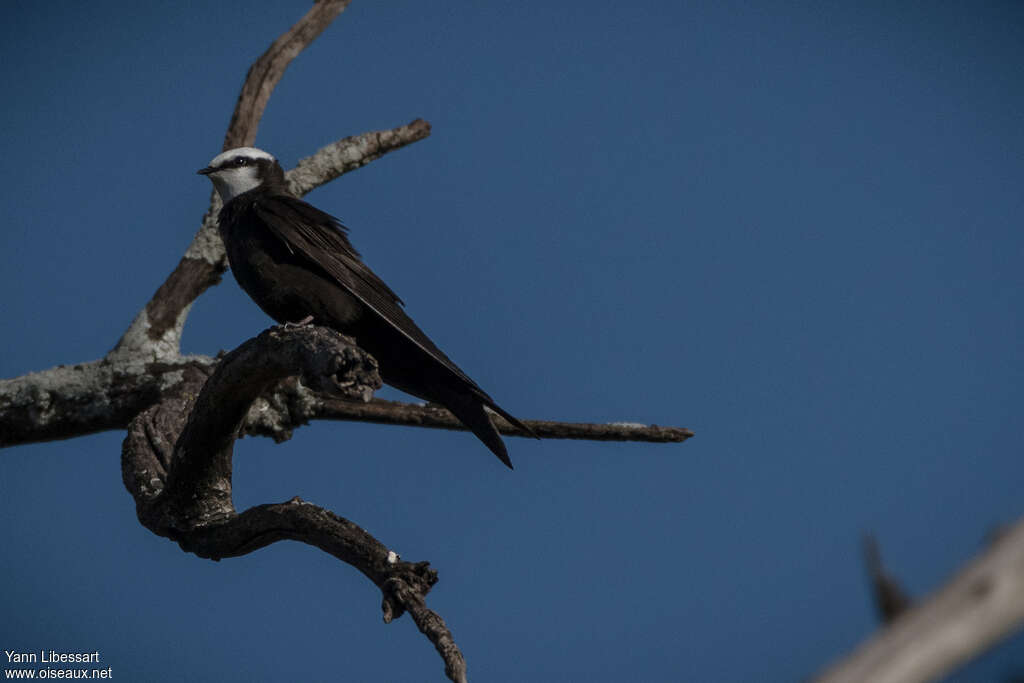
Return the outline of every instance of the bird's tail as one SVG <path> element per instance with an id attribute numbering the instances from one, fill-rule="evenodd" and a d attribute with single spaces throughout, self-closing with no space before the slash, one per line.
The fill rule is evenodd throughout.
<path id="1" fill-rule="evenodd" d="M 446 408 L 451 412 L 487 446 L 509 469 L 513 469 L 505 444 L 486 411 L 484 405 L 475 395 L 463 395 L 443 402 Z M 512 417 L 513 424 L 520 422 Z"/>
<path id="2" fill-rule="evenodd" d="M 512 425 L 531 437 L 539 440 L 540 438 L 529 426 L 510 414 L 499 406 L 493 400 L 489 400 L 484 403 L 492 410 L 500 415 Z"/>

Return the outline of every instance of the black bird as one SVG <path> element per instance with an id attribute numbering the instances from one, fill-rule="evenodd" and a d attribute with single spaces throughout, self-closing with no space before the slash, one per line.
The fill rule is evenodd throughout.
<path id="1" fill-rule="evenodd" d="M 294 196 L 288 188 L 283 171 L 274 156 L 257 148 L 243 147 L 222 152 L 198 173 L 209 177 L 225 203 L 219 215 L 219 228 L 236 281 L 264 312 L 281 324 L 314 322 L 351 336 L 377 360 L 383 381 L 405 392 L 446 407 L 508 467 L 513 468 L 503 442 L 485 410 L 485 405 L 528 434 L 533 431 L 503 409 L 455 364 L 427 336 L 404 311 L 401 299 L 363 263 L 338 220 Z"/>

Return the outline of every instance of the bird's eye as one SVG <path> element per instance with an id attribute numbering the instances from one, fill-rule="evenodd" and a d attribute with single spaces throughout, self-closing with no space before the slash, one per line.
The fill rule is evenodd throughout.
<path id="1" fill-rule="evenodd" d="M 234 166 L 243 166 L 247 165 L 248 161 L 246 157 L 239 156 L 234 159 Z"/>

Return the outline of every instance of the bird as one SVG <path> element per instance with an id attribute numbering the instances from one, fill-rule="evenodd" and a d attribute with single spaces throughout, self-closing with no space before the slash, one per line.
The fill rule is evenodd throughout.
<path id="1" fill-rule="evenodd" d="M 230 267 L 238 284 L 266 314 L 282 325 L 318 324 L 355 338 L 357 344 L 376 359 L 382 380 L 393 387 L 430 402 L 443 405 L 511 470 L 512 464 L 504 444 L 486 409 L 496 412 L 524 433 L 537 438 L 531 429 L 500 406 L 436 346 L 404 311 L 404 302 L 364 262 L 348 238 L 348 229 L 332 216 L 303 201 L 289 190 L 282 167 L 273 155 L 255 147 L 238 147 L 220 153 L 196 173 L 209 177 L 224 203 L 218 217 L 218 231 L 224 243 Z"/>

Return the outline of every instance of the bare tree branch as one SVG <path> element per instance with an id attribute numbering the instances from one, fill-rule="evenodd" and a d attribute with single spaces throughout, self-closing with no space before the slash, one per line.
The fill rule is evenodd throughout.
<path id="1" fill-rule="evenodd" d="M 347 338 L 327 328 L 309 326 L 295 329 L 271 328 L 225 356 L 209 379 L 193 374 L 175 393 L 133 419 L 122 448 L 122 476 L 135 500 L 140 521 L 153 532 L 176 541 L 186 551 L 215 560 L 243 555 L 281 540 L 295 540 L 313 545 L 358 569 L 382 591 L 382 609 L 386 623 L 407 611 L 442 656 L 449 678 L 465 682 L 465 662 L 442 618 L 426 607 L 425 597 L 438 578 L 427 562 L 408 563 L 355 524 L 317 506 L 294 498 L 286 503 L 261 505 L 237 514 L 232 503 L 232 459 L 234 442 L 253 399 L 299 370 L 304 384 L 332 396 L 366 400 L 381 383 L 375 361 Z"/>
<path id="2" fill-rule="evenodd" d="M 187 356 L 168 361 L 154 361 L 138 358 L 117 361 L 101 360 L 73 365 L 64 365 L 12 379 L 0 380 L 0 447 L 70 438 L 113 429 L 124 429 L 133 417 L 167 393 L 176 391 L 191 372 L 207 374 L 217 361 L 205 356 Z"/>
<path id="3" fill-rule="evenodd" d="M 346 420 L 457 430 L 465 430 L 464 426 L 446 409 L 439 405 L 407 403 L 376 399 L 366 404 L 357 404 L 327 399 L 320 404 L 315 417 L 321 419 Z M 541 438 L 652 442 L 664 443 L 681 442 L 693 436 L 693 432 L 683 428 L 620 422 L 607 424 L 558 422 L 537 420 L 523 420 Z M 500 432 L 510 436 L 527 436 L 498 415 L 492 413 L 491 417 Z"/>
<path id="4" fill-rule="evenodd" d="M 816 679 L 820 683 L 905 683 L 930 681 L 949 673 L 1017 630 L 1024 622 L 1024 521 L 1020 521 L 999 538 L 993 545 L 973 560 L 946 585 L 908 610 L 842 660 L 833 665 Z"/>
<path id="5" fill-rule="evenodd" d="M 317 0 L 308 13 L 286 32 L 276 39 L 266 51 L 253 63 L 248 72 L 226 133 L 222 151 L 238 147 L 252 145 L 266 105 L 274 89 L 293 59 L 319 36 L 349 4 L 350 0 Z"/>
<path id="6" fill-rule="evenodd" d="M 357 169 L 387 153 L 428 137 L 431 131 L 431 124 L 421 119 L 416 119 L 406 125 L 383 131 L 375 131 L 345 138 L 322 148 L 313 155 L 300 160 L 294 169 L 286 173 L 291 191 L 300 197 L 343 174 Z"/>
<path id="7" fill-rule="evenodd" d="M 390 623 L 393 617 L 389 603 L 400 604 L 407 610 L 421 632 L 429 638 L 445 663 L 445 675 L 455 683 L 466 683 L 466 663 L 449 630 L 440 615 L 427 607 L 422 594 L 410 589 L 409 581 L 391 580 L 385 584 L 384 591 L 392 596 L 384 601 L 385 623 Z"/>
<path id="8" fill-rule="evenodd" d="M 195 355 L 164 361 L 150 361 L 136 358 L 106 359 L 70 366 L 61 366 L 0 382 L 0 447 L 70 438 L 110 430 L 127 428 L 132 418 L 170 393 L 179 391 L 188 373 L 199 372 L 205 378 L 218 363 L 214 357 Z M 444 407 L 375 399 L 367 403 L 355 403 L 329 398 L 292 379 L 283 381 L 253 402 L 244 428 L 246 434 L 268 436 L 279 442 L 291 438 L 294 429 L 316 419 L 352 421 L 464 431 L 464 427 Z M 527 420 L 526 424 L 543 438 L 657 442 L 682 442 L 694 433 L 683 428 L 627 423 L 598 424 Z M 499 416 L 492 415 L 500 432 L 510 436 L 524 436 Z"/>

